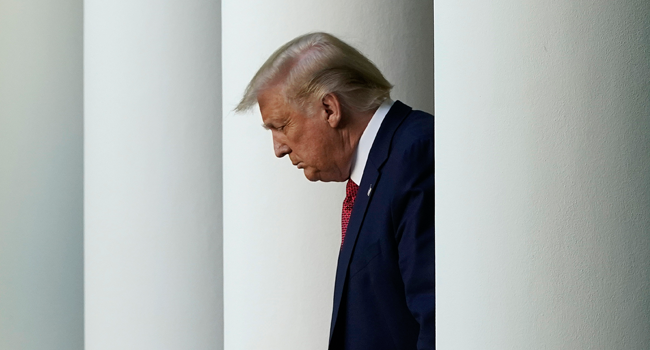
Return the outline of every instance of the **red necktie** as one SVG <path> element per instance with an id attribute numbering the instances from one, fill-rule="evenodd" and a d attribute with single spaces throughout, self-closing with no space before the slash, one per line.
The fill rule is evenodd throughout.
<path id="1" fill-rule="evenodd" d="M 355 184 L 351 179 L 347 181 L 346 190 L 346 197 L 343 203 L 342 212 L 342 239 L 341 248 L 342 248 L 351 214 L 356 196 L 359 188 L 357 184 Z"/>

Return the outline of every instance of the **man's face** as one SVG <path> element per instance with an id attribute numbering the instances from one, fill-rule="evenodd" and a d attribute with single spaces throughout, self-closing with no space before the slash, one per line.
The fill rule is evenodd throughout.
<path id="1" fill-rule="evenodd" d="M 322 106 L 315 106 L 315 115 L 307 116 L 285 102 L 280 87 L 275 87 L 263 91 L 258 96 L 258 102 L 265 128 L 269 129 L 272 133 L 275 155 L 280 158 L 288 154 L 292 164 L 304 170 L 305 177 L 311 181 L 345 181 L 349 175 L 351 154 L 344 153 L 343 140 L 340 130 L 330 122 L 328 111 Z"/>

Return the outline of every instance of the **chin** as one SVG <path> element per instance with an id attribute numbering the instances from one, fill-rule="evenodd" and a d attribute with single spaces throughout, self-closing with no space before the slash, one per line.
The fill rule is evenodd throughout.
<path id="1" fill-rule="evenodd" d="M 312 182 L 320 181 L 323 182 L 341 182 L 347 180 L 345 179 L 341 179 L 330 177 L 324 176 L 319 172 L 318 171 L 312 172 L 305 171 L 304 174 L 307 179 Z"/>
<path id="2" fill-rule="evenodd" d="M 311 172 L 309 172 L 305 171 L 304 174 L 307 179 L 312 182 L 321 181 L 322 181 L 315 173 Z"/>

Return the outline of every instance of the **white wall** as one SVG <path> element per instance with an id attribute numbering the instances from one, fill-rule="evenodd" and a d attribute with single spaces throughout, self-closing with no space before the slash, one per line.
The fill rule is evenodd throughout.
<path id="1" fill-rule="evenodd" d="M 222 281 L 221 122 L 220 2 L 195 0 L 159 1 L 113 1 L 89 0 L 84 4 L 85 100 L 85 306 L 86 349 L 218 349 L 223 347 Z"/>
<path id="2" fill-rule="evenodd" d="M 605 1 L 480 1 L 436 2 L 436 185 L 438 348 L 443 349 L 649 349 L 650 345 L 650 119 L 649 1 L 643 0 Z"/>
<path id="3" fill-rule="evenodd" d="M 285 159 L 276 159 L 273 153 L 271 135 L 260 127 L 261 119 L 257 107 L 250 113 L 237 115 L 232 112 L 252 76 L 273 51 L 296 36 L 313 31 L 326 31 L 338 36 L 359 49 L 375 62 L 395 86 L 392 96 L 418 109 L 433 112 L 433 6 L 431 1 L 245 1 L 225 0 L 223 4 L 223 129 L 224 181 L 224 264 L 225 348 L 229 350 L 246 349 L 326 349 L 328 341 L 336 264 L 340 243 L 340 222 L 341 204 L 344 197 L 344 185 L 335 183 L 311 183 Z"/>
<path id="4" fill-rule="evenodd" d="M 82 41 L 82 0 L 63 0 L 58 2 L 2 0 L 0 4 L 0 349 L 81 349 L 83 345 L 83 230 Z"/>

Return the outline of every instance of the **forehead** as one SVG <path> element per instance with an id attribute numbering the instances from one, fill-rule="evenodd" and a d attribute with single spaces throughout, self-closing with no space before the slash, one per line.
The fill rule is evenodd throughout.
<path id="1" fill-rule="evenodd" d="M 288 111 L 285 101 L 284 97 L 279 89 L 273 88 L 275 89 L 268 89 L 261 92 L 257 97 L 258 103 L 263 120 L 272 119 L 278 118 L 283 115 Z"/>
<path id="2" fill-rule="evenodd" d="M 287 102 L 283 94 L 283 90 L 277 86 L 265 90 L 259 93 L 257 97 L 258 103 L 262 117 L 263 123 L 268 126 L 272 126 L 275 123 L 286 123 L 289 119 L 293 120 L 303 115 L 294 108 L 291 104 Z"/>
<path id="3" fill-rule="evenodd" d="M 287 109 L 285 105 L 284 97 L 283 97 L 281 92 L 276 89 L 269 89 L 261 92 L 257 97 L 257 104 L 259 104 L 263 119 L 277 116 L 277 114 L 282 114 L 283 111 Z"/>

